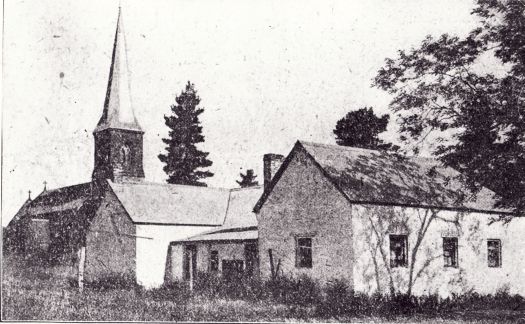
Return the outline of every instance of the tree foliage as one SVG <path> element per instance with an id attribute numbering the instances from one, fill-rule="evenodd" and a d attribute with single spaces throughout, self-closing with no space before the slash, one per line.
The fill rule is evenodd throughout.
<path id="1" fill-rule="evenodd" d="M 255 180 L 257 176 L 254 174 L 254 170 L 249 168 L 246 172 L 246 174 L 240 173 L 241 180 L 240 181 L 236 181 L 241 188 L 256 186 L 258 185 L 258 181 Z"/>
<path id="2" fill-rule="evenodd" d="M 170 129 L 168 138 L 163 138 L 162 141 L 167 145 L 166 150 L 167 154 L 161 154 L 157 157 L 166 165 L 162 168 L 168 176 L 167 182 L 173 184 L 180 184 L 202 186 L 207 185 L 199 180 L 213 176 L 213 173 L 203 169 L 211 166 L 212 162 L 207 157 L 209 153 L 201 151 L 197 148 L 197 144 L 204 142 L 204 137 L 202 134 L 202 126 L 200 126 L 199 115 L 204 112 L 204 108 L 198 108 L 200 101 L 193 84 L 188 81 L 184 91 L 175 98 L 176 104 L 171 106 L 172 116 L 164 116 L 166 126 Z"/>
<path id="3" fill-rule="evenodd" d="M 336 142 L 338 145 L 355 147 L 370 149 L 375 149 L 386 150 L 396 148 L 392 144 L 383 142 L 378 136 L 382 132 L 386 131 L 389 120 L 389 115 L 376 116 L 372 107 L 363 107 L 363 108 L 347 113 L 343 118 L 337 121 L 336 126 L 333 132 L 336 136 Z"/>
<path id="4" fill-rule="evenodd" d="M 430 149 L 445 165 L 453 167 L 460 171 L 469 188 L 475 192 L 483 185 L 500 194 L 499 206 L 523 211 L 525 204 L 525 110 L 524 102 L 525 78 L 525 4 L 518 0 L 478 0 L 472 13 L 480 18 L 481 25 L 462 38 L 445 34 L 437 38 L 429 36 L 419 46 L 408 51 L 400 50 L 396 58 L 387 58 L 374 80 L 374 86 L 387 91 L 394 96 L 389 106 L 397 115 L 400 126 L 400 139 L 417 153 L 425 139 L 432 138 L 437 144 Z"/>

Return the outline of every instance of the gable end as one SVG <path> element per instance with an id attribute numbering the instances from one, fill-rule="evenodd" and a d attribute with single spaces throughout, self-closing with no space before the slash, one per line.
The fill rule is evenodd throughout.
<path id="1" fill-rule="evenodd" d="M 286 158 L 278 170 L 268 186 L 264 191 L 261 197 L 258 201 L 253 210 L 256 213 L 258 213 L 272 192 L 275 186 L 279 181 L 283 174 L 286 170 L 293 159 L 294 159 L 298 152 L 304 153 L 313 163 L 328 181 L 336 188 L 338 192 L 342 194 L 345 199 L 350 203 L 352 202 L 348 196 L 344 192 L 332 177 L 329 176 L 329 175 L 315 159 L 302 145 L 299 140 L 297 141 L 289 155 Z"/>

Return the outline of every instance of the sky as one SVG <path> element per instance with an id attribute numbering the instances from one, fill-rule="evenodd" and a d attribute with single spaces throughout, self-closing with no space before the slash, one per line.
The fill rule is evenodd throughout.
<path id="1" fill-rule="evenodd" d="M 194 83 L 205 111 L 201 116 L 205 142 L 199 147 L 210 154 L 214 176 L 206 180 L 210 187 L 235 187 L 240 173 L 253 168 L 262 184 L 262 158 L 265 153 L 287 154 L 298 139 L 329 144 L 336 143 L 332 132 L 336 122 L 348 112 L 371 105 L 377 113 L 388 113 L 389 94 L 371 87 L 372 79 L 387 57 L 395 57 L 397 50 L 417 46 L 426 35 L 438 36 L 444 33 L 465 35 L 477 22 L 470 14 L 474 3 L 469 0 L 370 0 L 364 1 L 190 0 L 120 1 L 127 45 L 132 99 L 136 116 L 144 131 L 144 169 L 147 181 L 162 182 L 167 178 L 157 157 L 165 149 L 161 139 L 168 135 L 163 116 L 170 113 L 170 106 L 189 80 Z M 105 0 L 78 1 L 60 0 L 47 1 L 5 0 L 4 5 L 2 112 L 2 225 L 6 225 L 26 199 L 31 189 L 33 198 L 43 190 L 45 180 L 49 189 L 86 182 L 92 178 L 94 144 L 92 133 L 102 112 L 106 88 L 119 3 Z M 396 136 L 392 128 L 387 136 Z"/>

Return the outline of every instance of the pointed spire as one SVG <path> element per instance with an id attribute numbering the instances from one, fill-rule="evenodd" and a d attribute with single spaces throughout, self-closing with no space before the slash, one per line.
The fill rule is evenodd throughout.
<path id="1" fill-rule="evenodd" d="M 115 129 L 123 129 L 143 132 L 136 119 L 133 109 L 130 91 L 130 86 L 127 53 L 120 5 L 113 48 L 108 84 L 103 113 L 94 131 L 97 132 L 110 128 Z"/>

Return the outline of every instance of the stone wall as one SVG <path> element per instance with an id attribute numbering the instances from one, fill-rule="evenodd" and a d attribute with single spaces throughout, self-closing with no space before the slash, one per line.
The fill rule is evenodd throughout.
<path id="1" fill-rule="evenodd" d="M 114 181 L 118 181 L 123 178 L 139 179 L 144 178 L 143 163 L 143 133 L 135 131 L 108 129 L 95 134 L 95 164 L 93 173 L 93 177 L 97 179 L 110 179 Z M 122 161 L 121 151 L 124 146 L 127 146 L 128 156 L 126 163 Z"/>
<path id="2" fill-rule="evenodd" d="M 135 226 L 114 194 L 109 189 L 105 195 L 88 231 L 86 239 L 86 252 L 85 279 L 88 281 L 96 280 L 104 277 L 118 275 L 125 275 L 134 278 L 136 274 L 135 267 L 135 258 L 136 254 L 135 247 Z"/>
<path id="3" fill-rule="evenodd" d="M 40 219 L 36 218 L 34 219 L 30 219 L 27 223 L 28 228 L 26 240 L 26 247 L 28 251 L 41 252 L 47 252 L 49 247 L 51 243 L 50 230 L 50 224 L 49 220 L 45 219 Z"/>
<path id="4" fill-rule="evenodd" d="M 346 278 L 351 285 L 354 252 L 352 235 L 352 213 L 351 206 L 341 193 L 326 179 L 322 173 L 303 152 L 297 152 L 257 215 L 258 220 L 260 273 L 263 278 L 271 277 L 270 261 L 268 251 L 272 250 L 274 265 L 275 269 L 279 263 L 280 273 L 289 276 L 307 275 L 322 282 L 326 282 L 335 278 Z M 299 235 L 312 237 L 312 268 L 300 268 L 296 266 L 296 239 Z"/>

